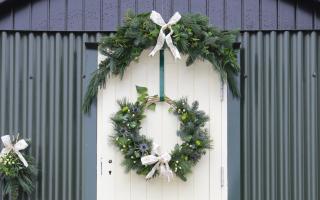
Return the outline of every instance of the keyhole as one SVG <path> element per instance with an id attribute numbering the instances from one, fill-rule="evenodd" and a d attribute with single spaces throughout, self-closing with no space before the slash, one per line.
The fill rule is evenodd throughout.
<path id="1" fill-rule="evenodd" d="M 109 175 L 113 174 L 112 173 L 111 169 L 110 171 L 109 169 Z"/>

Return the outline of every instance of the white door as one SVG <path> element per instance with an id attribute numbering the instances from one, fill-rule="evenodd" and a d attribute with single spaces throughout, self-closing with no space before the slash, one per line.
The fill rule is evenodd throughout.
<path id="1" fill-rule="evenodd" d="M 153 57 L 149 57 L 146 51 L 139 57 L 139 61 L 131 64 L 127 70 L 122 80 L 118 77 L 114 77 L 108 80 L 105 89 L 99 91 L 98 97 L 97 114 L 97 167 L 97 200 L 210 200 L 227 200 L 227 110 L 226 89 L 222 89 L 220 79 L 217 73 L 213 70 L 211 65 L 207 62 L 198 61 L 190 67 L 185 67 L 185 58 L 175 61 L 169 51 L 165 50 L 165 94 L 172 99 L 178 99 L 182 97 L 188 97 L 189 103 L 194 100 L 198 100 L 200 109 L 204 110 L 210 117 L 210 122 L 206 125 L 214 142 L 214 148 L 207 153 L 193 170 L 193 173 L 188 177 L 188 181 L 184 182 L 176 178 L 169 183 L 160 178 L 146 181 L 143 176 L 138 176 L 134 171 L 127 174 L 121 164 L 123 157 L 109 142 L 109 137 L 113 132 L 110 116 L 118 110 L 116 101 L 125 97 L 134 102 L 136 98 L 135 85 L 148 87 L 150 95 L 159 94 L 159 53 Z M 168 105 L 164 103 L 158 103 L 155 112 L 151 111 L 147 111 L 147 116 L 143 122 L 143 126 L 141 133 L 149 136 L 155 142 L 160 145 L 163 150 L 169 152 L 179 140 L 175 133 L 178 128 L 178 119 L 168 112 Z M 103 59 L 100 54 L 98 60 Z"/>

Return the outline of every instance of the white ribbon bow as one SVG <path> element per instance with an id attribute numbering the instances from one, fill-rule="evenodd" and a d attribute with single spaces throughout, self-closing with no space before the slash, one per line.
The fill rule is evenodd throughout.
<path id="1" fill-rule="evenodd" d="M 146 179 L 149 179 L 153 177 L 154 173 L 158 170 L 161 176 L 166 177 L 168 182 L 170 182 L 173 177 L 173 173 L 169 166 L 169 162 L 171 159 L 171 158 L 170 154 L 166 152 L 164 153 L 163 154 L 160 150 L 160 146 L 155 144 L 154 143 L 153 148 L 152 155 L 145 156 L 141 158 L 141 161 L 143 165 L 150 165 L 155 164 L 149 173 L 147 174 Z"/>
<path id="2" fill-rule="evenodd" d="M 19 159 L 21 160 L 25 167 L 28 167 L 28 163 L 27 162 L 23 156 L 19 151 L 22 150 L 26 149 L 28 146 L 27 142 L 23 139 L 19 140 L 18 142 L 13 145 L 11 141 L 10 135 L 4 135 L 6 136 L 2 136 L 1 139 L 4 145 L 4 147 L 1 152 L 1 156 L 10 152 L 11 151 L 18 155 Z"/>
<path id="3" fill-rule="evenodd" d="M 178 50 L 174 45 L 172 41 L 171 35 L 173 34 L 173 30 L 171 26 L 175 24 L 181 19 L 181 15 L 177 12 L 171 17 L 168 23 L 165 23 L 162 17 L 158 12 L 154 11 L 151 12 L 150 18 L 153 22 L 160 26 L 161 26 L 161 30 L 160 30 L 156 45 L 152 51 L 149 55 L 150 56 L 154 56 L 156 52 L 160 50 L 163 47 L 165 40 L 167 44 L 172 53 L 176 60 L 177 59 L 181 59 L 180 54 Z M 170 34 L 169 32 L 166 36 L 164 32 L 168 27 L 170 30 Z"/>

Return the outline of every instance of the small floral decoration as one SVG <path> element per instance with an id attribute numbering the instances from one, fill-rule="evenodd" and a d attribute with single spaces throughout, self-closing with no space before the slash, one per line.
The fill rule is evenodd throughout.
<path id="1" fill-rule="evenodd" d="M 140 134 L 141 122 L 145 117 L 145 112 L 147 109 L 154 110 L 159 98 L 156 96 L 149 96 L 147 88 L 137 86 L 138 97 L 136 102 L 132 103 L 124 99 L 125 100 L 118 101 L 120 108 L 111 119 L 113 123 L 115 133 L 111 137 L 112 142 L 121 152 L 124 157 L 123 163 L 128 173 L 130 170 L 134 170 L 140 175 L 147 175 L 149 171 L 153 168 L 153 165 L 142 165 L 141 158 L 152 153 L 153 145 L 153 141 L 145 136 Z M 174 101 L 166 97 L 165 101 L 171 105 L 169 112 L 170 112 L 177 116 L 180 122 L 180 128 L 177 132 L 177 135 L 182 139 L 182 144 L 176 144 L 174 148 L 170 153 L 171 157 L 169 164 L 170 167 L 177 176 L 185 182 L 187 179 L 187 175 L 192 172 L 192 167 L 195 166 L 206 152 L 206 150 L 211 148 L 211 140 L 208 133 L 208 130 L 204 127 L 209 118 L 204 112 L 198 109 L 199 103 L 196 101 L 189 105 L 187 99 L 184 98 Z M 154 175 L 154 177 L 160 174 L 157 171 Z"/>
<path id="2" fill-rule="evenodd" d="M 21 150 L 20 152 L 23 157 L 27 163 L 27 166 L 22 162 L 14 148 L 19 141 L 19 133 L 16 137 L 11 137 L 13 142 L 7 148 L 10 150 L 4 151 L 4 148 L 0 155 L 0 181 L 2 189 L 3 198 L 10 196 L 12 200 L 17 200 L 21 198 L 25 195 L 30 195 L 34 189 L 34 181 L 36 177 L 37 173 L 37 167 L 36 169 L 34 158 L 26 153 L 25 150 Z M 26 143 L 26 147 L 30 145 L 30 140 L 22 140 Z"/>

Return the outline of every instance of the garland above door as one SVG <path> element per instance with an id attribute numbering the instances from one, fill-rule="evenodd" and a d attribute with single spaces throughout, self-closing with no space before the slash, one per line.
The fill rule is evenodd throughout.
<path id="1" fill-rule="evenodd" d="M 117 29 L 117 33 L 106 36 L 102 39 L 99 45 L 99 51 L 107 57 L 99 63 L 99 67 L 94 73 L 86 92 L 83 107 L 83 112 L 89 112 L 92 102 L 96 98 L 99 88 L 104 87 L 108 78 L 112 75 L 123 77 L 126 69 L 132 61 L 138 61 L 139 57 L 143 50 L 153 48 L 151 55 L 154 55 L 162 46 L 165 42 L 164 48 L 169 47 L 175 58 L 179 58 L 181 53 L 187 55 L 186 66 L 193 64 L 197 59 L 209 61 L 213 67 L 220 75 L 221 80 L 228 83 L 229 88 L 235 97 L 240 97 L 235 78 L 238 74 L 240 70 L 236 57 L 237 51 L 233 47 L 238 31 L 222 31 L 209 25 L 208 17 L 198 14 L 186 14 L 179 17 L 177 13 L 171 18 L 167 24 L 160 19 L 156 12 L 136 14 L 129 11 L 126 16 L 123 25 Z"/>

